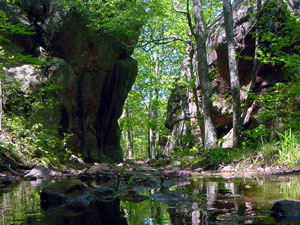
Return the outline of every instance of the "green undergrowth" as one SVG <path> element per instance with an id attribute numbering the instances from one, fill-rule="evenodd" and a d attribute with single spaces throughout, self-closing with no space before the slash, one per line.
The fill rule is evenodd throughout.
<path id="1" fill-rule="evenodd" d="M 4 117 L 3 123 L 5 128 L 2 132 L 3 137 L 1 141 L 0 155 L 2 159 L 7 159 L 6 164 L 16 163 L 29 166 L 42 165 L 53 168 L 62 168 L 66 166 L 71 153 L 65 145 L 67 139 L 59 137 L 57 133 L 57 129 L 45 129 L 41 123 L 33 124 L 27 121 L 25 117 L 19 116 L 13 116 L 11 117 Z"/>
<path id="2" fill-rule="evenodd" d="M 277 132 L 268 142 L 262 138 L 261 141 L 258 141 L 256 146 L 241 149 L 235 148 L 224 148 L 206 149 L 206 150 L 194 148 L 190 149 L 178 149 L 173 152 L 171 156 L 171 165 L 180 166 L 184 168 L 196 168 L 200 167 L 206 169 L 217 169 L 227 165 L 230 165 L 238 169 L 266 167 L 283 167 L 288 168 L 300 166 L 300 132 L 296 131 L 292 131 L 292 129 L 288 129 L 280 132 Z"/>

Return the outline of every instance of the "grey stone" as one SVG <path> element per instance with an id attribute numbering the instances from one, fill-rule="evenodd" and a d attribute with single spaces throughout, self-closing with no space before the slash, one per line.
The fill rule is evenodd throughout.
<path id="1" fill-rule="evenodd" d="M 56 176 L 60 174 L 60 173 L 54 171 L 47 168 L 43 166 L 37 166 L 35 167 L 31 170 L 24 176 L 26 178 L 24 179 L 31 180 L 35 180 L 39 178 L 43 178 L 47 176 Z"/>

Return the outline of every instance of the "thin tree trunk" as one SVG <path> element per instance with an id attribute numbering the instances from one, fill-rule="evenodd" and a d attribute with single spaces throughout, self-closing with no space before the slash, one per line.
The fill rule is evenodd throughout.
<path id="1" fill-rule="evenodd" d="M 258 72 L 259 68 L 258 53 L 258 46 L 259 42 L 258 33 L 258 17 L 259 17 L 258 13 L 260 12 L 261 6 L 261 0 L 257 0 L 256 13 L 255 11 L 256 20 L 255 39 L 255 49 L 253 59 L 253 65 L 250 73 L 251 81 L 250 86 L 248 91 L 251 92 L 255 86 L 256 80 L 256 76 Z M 244 112 L 243 110 L 242 123 L 244 124 L 248 122 L 248 121 L 246 118 L 248 110 L 250 107 L 252 103 L 251 99 L 248 94 L 245 105 Z"/>
<path id="2" fill-rule="evenodd" d="M 213 114 L 211 97 L 212 97 L 211 85 L 209 80 L 208 65 L 207 60 L 206 41 L 207 37 L 206 30 L 206 26 L 203 18 L 202 5 L 201 0 L 193 0 L 193 13 L 196 26 L 194 31 L 196 41 L 197 51 L 198 70 L 198 74 L 200 82 L 202 101 L 203 116 L 204 124 L 204 144 L 205 148 L 213 148 L 217 146 L 217 136 L 215 126 L 213 119 Z"/>
<path id="3" fill-rule="evenodd" d="M 238 72 L 238 68 L 236 58 L 236 47 L 234 37 L 233 27 L 232 6 L 230 0 L 223 0 L 223 6 L 225 26 L 227 43 L 228 51 L 228 59 L 230 78 L 231 87 L 233 103 L 233 147 L 239 147 L 241 142 L 240 140 L 241 136 L 241 114 L 240 91 L 240 85 Z"/>
<path id="4" fill-rule="evenodd" d="M 148 158 L 151 159 L 152 157 L 152 150 L 151 146 L 152 142 L 152 137 L 151 124 L 150 122 L 152 118 L 151 117 L 151 113 L 152 97 L 152 90 L 150 90 L 149 102 L 148 109 L 148 135 L 147 146 Z M 152 83 L 152 79 L 150 77 L 150 83 Z"/>
<path id="5" fill-rule="evenodd" d="M 205 137 L 204 136 L 204 128 L 203 117 L 201 114 L 200 109 L 200 105 L 198 97 L 197 88 L 192 87 L 192 90 L 195 103 L 196 107 L 197 122 L 200 129 L 202 145 L 204 146 L 205 145 L 204 142 Z M 191 78 L 191 79 L 196 78 L 194 73 L 193 59 L 194 53 L 195 53 L 193 44 L 191 44 L 189 54 L 189 67 Z M 195 84 L 197 87 L 196 79 L 195 80 Z"/>
<path id="6" fill-rule="evenodd" d="M 2 80 L 0 77 L 0 132 L 2 132 L 2 122 L 3 108 L 2 106 L 3 104 L 2 89 Z"/>
<path id="7" fill-rule="evenodd" d="M 155 101 L 156 95 L 155 97 L 156 91 L 156 90 L 151 89 L 150 92 L 149 98 L 148 117 L 148 155 L 149 159 L 154 159 L 155 157 L 156 139 L 156 128 L 153 124 L 152 122 L 157 119 L 155 117 L 155 112 L 156 108 Z M 150 83 L 152 87 L 153 82 L 152 78 L 150 78 Z M 153 93 L 154 90 L 154 95 Z"/>
<path id="8" fill-rule="evenodd" d="M 127 145 L 128 155 L 128 159 L 132 159 L 133 157 L 133 133 L 132 129 L 128 128 L 127 133 L 126 131 L 127 141 Z M 128 104 L 126 104 L 125 111 L 125 117 L 129 118 L 130 116 L 130 112 L 128 106 Z"/>
<path id="9" fill-rule="evenodd" d="M 133 157 L 133 140 L 132 135 L 133 137 L 131 130 L 128 130 L 127 133 L 127 139 L 128 143 L 127 147 L 128 151 L 128 159 L 132 159 Z"/>

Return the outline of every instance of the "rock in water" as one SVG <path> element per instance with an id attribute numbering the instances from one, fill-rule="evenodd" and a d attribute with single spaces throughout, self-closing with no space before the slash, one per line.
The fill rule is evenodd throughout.
<path id="1" fill-rule="evenodd" d="M 24 176 L 26 180 L 35 180 L 41 178 L 43 178 L 47 176 L 54 176 L 59 175 L 59 173 L 49 169 L 43 166 L 37 166 L 35 167 L 28 173 Z"/>
<path id="2" fill-rule="evenodd" d="M 272 212 L 272 216 L 279 222 L 283 223 L 296 222 L 300 223 L 300 201 L 286 200 L 281 200 L 276 202 L 275 202 L 271 210 Z"/>
<path id="3" fill-rule="evenodd" d="M 67 204 L 74 204 L 74 203 L 82 205 L 86 205 L 88 202 L 89 193 L 87 187 L 79 180 L 73 180 L 67 179 L 65 180 L 49 184 L 48 186 L 43 189 L 40 196 L 41 200 L 41 206 L 44 208 L 53 207 L 62 205 Z"/>

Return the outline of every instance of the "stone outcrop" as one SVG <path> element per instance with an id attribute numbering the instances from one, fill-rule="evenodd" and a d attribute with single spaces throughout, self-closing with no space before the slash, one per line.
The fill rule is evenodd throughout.
<path id="1" fill-rule="evenodd" d="M 80 14 L 75 10 L 62 10 L 57 1 L 46 0 L 27 2 L 19 7 L 6 4 L 2 5 L 11 20 L 34 26 L 36 34 L 27 36 L 17 35 L 11 37 L 13 45 L 18 46 L 24 54 L 28 53 L 38 56 L 47 56 L 52 62 L 52 66 L 47 68 L 48 76 L 54 78 L 61 88 L 56 94 L 60 104 L 57 108 L 45 115 L 45 123 L 54 127 L 60 126 L 60 134 L 67 133 L 72 134 L 67 144 L 75 153 L 80 153 L 86 161 L 95 162 L 122 162 L 122 153 L 119 141 L 120 137 L 120 129 L 117 121 L 121 114 L 124 102 L 137 74 L 137 62 L 130 57 L 132 50 L 125 47 L 117 38 L 105 35 L 101 31 L 97 32 L 91 30 Z M 19 69 L 9 69 L 10 74 Z"/>
<path id="2" fill-rule="evenodd" d="M 247 1 L 240 0 L 235 2 L 233 8 L 234 28 L 237 51 L 241 57 L 239 57 L 238 64 L 241 88 L 241 99 L 244 104 L 248 97 L 247 91 L 251 88 L 254 93 L 261 94 L 265 92 L 266 88 L 275 84 L 275 83 L 283 80 L 283 69 L 264 64 L 260 64 L 254 73 L 255 79 L 252 78 L 253 63 L 253 59 L 255 48 L 255 40 L 252 34 L 255 30 L 256 26 L 251 21 L 250 15 L 253 14 L 254 7 Z M 208 42 L 207 41 L 209 71 L 214 74 L 214 78 L 212 82 L 213 92 L 213 103 L 215 110 L 215 115 L 218 137 L 224 139 L 221 147 L 232 147 L 232 142 L 231 140 L 232 134 L 231 130 L 232 126 L 232 111 L 230 93 L 230 86 L 227 51 L 226 37 L 222 14 L 217 21 L 209 27 Z M 170 129 L 171 136 L 165 146 L 165 150 L 169 151 L 177 146 L 190 146 L 196 143 L 201 143 L 201 130 L 199 120 L 199 116 L 202 112 L 200 101 L 197 105 L 195 98 L 201 99 L 201 94 L 199 86 L 199 82 L 196 77 L 196 88 L 175 87 L 175 89 L 169 100 L 166 127 Z M 182 65 L 183 68 L 179 79 L 186 77 L 191 81 L 195 75 L 190 75 L 197 70 L 196 55 L 190 53 Z M 251 116 L 259 111 L 259 106 L 253 101 L 246 113 L 243 128 L 245 129 L 257 126 L 258 122 Z M 296 1 L 288 0 L 288 8 L 296 13 L 299 13 L 299 5 Z M 187 141 L 182 139 L 182 134 L 192 137 Z M 188 53 L 196 50 L 194 49 L 188 49 Z M 189 66 L 191 61 L 194 66 Z M 267 1 L 262 1 L 263 5 Z M 255 84 L 251 83 L 253 79 Z"/>

